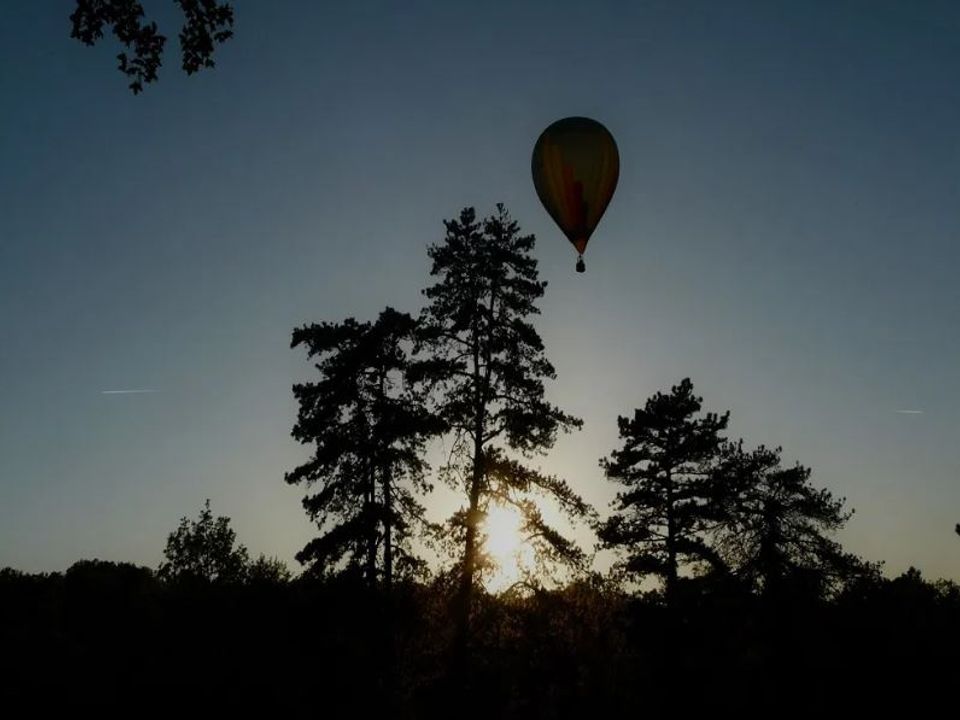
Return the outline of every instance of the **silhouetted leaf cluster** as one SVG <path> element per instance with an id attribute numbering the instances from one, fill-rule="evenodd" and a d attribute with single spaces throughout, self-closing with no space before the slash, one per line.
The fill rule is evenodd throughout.
<path id="1" fill-rule="evenodd" d="M 225 516 L 214 517 L 208 499 L 196 520 L 181 518 L 178 528 L 169 535 L 163 552 L 164 558 L 157 571 L 157 577 L 162 581 L 174 584 L 206 584 L 233 585 L 246 582 L 263 583 L 285 582 L 291 578 L 291 572 L 281 560 L 260 555 L 256 560 L 250 561 L 246 546 L 236 543 L 236 533 L 230 526 L 230 519 Z"/>
<path id="2" fill-rule="evenodd" d="M 137 0 L 76 0 L 76 8 L 70 17 L 72 25 L 71 37 L 89 46 L 96 44 L 104 36 L 104 28 L 108 27 L 126 49 L 117 55 L 119 70 L 131 79 L 129 86 L 134 94 L 141 92 L 144 84 L 154 82 L 157 78 L 166 39 L 158 30 L 156 22 L 147 21 L 142 4 Z M 232 37 L 233 9 L 230 3 L 213 0 L 173 0 L 184 14 L 185 21 L 179 34 L 183 69 L 189 74 L 215 65 L 213 57 L 215 45 Z"/>

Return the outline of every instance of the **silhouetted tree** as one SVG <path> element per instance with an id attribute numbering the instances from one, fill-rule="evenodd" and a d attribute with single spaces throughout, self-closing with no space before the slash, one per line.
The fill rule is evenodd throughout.
<path id="1" fill-rule="evenodd" d="M 361 571 L 372 587 L 380 575 L 389 589 L 396 569 L 407 574 L 420 563 L 409 547 L 414 523 L 423 522 L 424 512 L 416 497 L 429 489 L 423 455 L 425 441 L 443 428 L 439 420 L 428 412 L 421 397 L 405 378 L 409 364 L 407 352 L 416 324 L 410 316 L 387 307 L 375 323 L 359 322 L 351 318 L 342 322 L 314 324 L 294 330 L 291 347 L 305 345 L 322 379 L 293 386 L 301 409 L 292 435 L 302 443 L 315 445 L 314 457 L 285 476 L 290 484 L 319 485 L 319 491 L 304 498 L 304 508 L 325 533 L 307 544 L 296 558 L 320 573 L 348 568 Z"/>
<path id="2" fill-rule="evenodd" d="M 269 557 L 261 554 L 248 565 L 246 576 L 247 581 L 252 584 L 281 584 L 291 581 L 292 575 L 285 562 L 276 557 Z"/>
<path id="3" fill-rule="evenodd" d="M 230 519 L 225 516 L 213 517 L 209 498 L 196 521 L 183 517 L 176 531 L 169 535 L 163 552 L 165 560 L 159 566 L 157 574 L 160 579 L 170 582 L 194 581 L 198 580 L 223 584 L 242 582 L 245 578 L 249 559 L 247 550 L 242 544 L 236 545 L 236 533 L 230 526 Z"/>
<path id="4" fill-rule="evenodd" d="M 723 521 L 716 529 L 717 546 L 729 567 L 739 576 L 769 597 L 780 595 L 799 580 L 819 591 L 837 587 L 865 568 L 864 562 L 843 550 L 829 535 L 841 529 L 854 512 L 844 510 L 844 499 L 835 499 L 827 489 L 815 489 L 810 482 L 811 470 L 798 464 L 785 468 L 781 465 L 781 448 L 770 449 L 762 446 L 748 453 L 741 442 L 725 444 L 716 471 L 717 479 L 723 483 Z"/>
<path id="5" fill-rule="evenodd" d="M 701 409 L 702 398 L 695 396 L 690 379 L 685 379 L 668 394 L 658 393 L 646 401 L 645 408 L 635 410 L 633 417 L 618 417 L 619 434 L 624 445 L 601 462 L 607 477 L 625 486 L 612 503 L 613 513 L 598 526 L 598 534 L 603 548 L 617 550 L 622 556 L 615 567 L 635 579 L 652 573 L 663 580 L 668 603 L 674 595 L 681 561 L 705 561 L 722 568 L 722 561 L 707 542 L 706 534 L 717 518 L 716 490 L 711 468 L 723 439 L 720 434 L 727 426 L 729 412 L 721 416 L 711 413 L 696 418 Z"/>
<path id="6" fill-rule="evenodd" d="M 443 479 L 466 495 L 466 504 L 451 520 L 454 536 L 462 549 L 459 565 L 458 614 L 461 641 L 465 641 L 476 574 L 482 567 L 480 526 L 490 502 L 514 504 L 522 513 L 525 533 L 558 559 L 577 564 L 584 556 L 580 549 L 547 524 L 532 499 L 538 493 L 553 498 L 570 516 L 583 517 L 589 509 L 564 481 L 529 468 L 506 453 L 510 449 L 528 457 L 551 448 L 558 431 L 581 427 L 582 422 L 544 400 L 544 380 L 556 378 L 554 368 L 545 355 L 543 342 L 529 319 L 540 312 L 536 305 L 547 284 L 539 280 L 536 260 L 531 254 L 535 241 L 534 235 L 523 235 L 502 204 L 481 225 L 473 208 L 465 208 L 457 219 L 445 221 L 445 239 L 427 249 L 436 283 L 422 292 L 430 302 L 421 314 L 420 345 L 428 359 L 419 366 L 420 376 L 433 388 L 437 411 L 453 432 L 451 462 L 444 468 Z"/>
<path id="7" fill-rule="evenodd" d="M 129 86 L 134 94 L 141 92 L 144 84 L 155 81 L 162 62 L 162 55 L 166 37 L 158 32 L 157 23 L 145 21 L 143 8 L 139 0 L 76 0 L 76 8 L 70 17 L 72 25 L 71 37 L 89 46 L 96 44 L 103 36 L 103 27 L 108 26 L 126 50 L 118 54 L 118 69 L 132 80 Z M 186 18 L 179 34 L 183 70 L 188 74 L 214 66 L 214 46 L 232 37 L 234 16 L 231 3 L 214 0 L 174 0 Z"/>

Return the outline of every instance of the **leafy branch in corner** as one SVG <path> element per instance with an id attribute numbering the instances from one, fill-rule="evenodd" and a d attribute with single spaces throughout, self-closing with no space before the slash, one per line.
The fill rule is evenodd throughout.
<path id="1" fill-rule="evenodd" d="M 134 94 L 140 93 L 145 83 L 156 82 L 167 37 L 159 33 L 156 22 L 147 21 L 142 4 L 136 0 L 77 0 L 76 8 L 70 17 L 72 25 L 71 37 L 91 47 L 104 37 L 104 28 L 109 27 L 116 38 L 126 49 L 117 55 L 119 70 L 131 80 L 129 87 Z M 234 13 L 230 3 L 213 0 L 173 0 L 185 16 L 185 21 L 179 34 L 183 70 L 189 75 L 203 68 L 212 68 L 215 64 L 213 56 L 216 45 L 224 42 L 233 36 Z"/>

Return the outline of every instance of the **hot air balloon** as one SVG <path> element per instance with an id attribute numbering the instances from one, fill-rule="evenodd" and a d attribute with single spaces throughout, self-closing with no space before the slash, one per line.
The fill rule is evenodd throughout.
<path id="1" fill-rule="evenodd" d="M 584 117 L 568 117 L 555 122 L 545 129 L 537 140 L 532 157 L 532 175 L 537 194 L 545 208 L 578 252 L 577 271 L 584 272 L 583 254 L 588 241 L 612 198 L 619 176 L 619 156 L 617 146 L 612 135 L 600 122 Z"/>

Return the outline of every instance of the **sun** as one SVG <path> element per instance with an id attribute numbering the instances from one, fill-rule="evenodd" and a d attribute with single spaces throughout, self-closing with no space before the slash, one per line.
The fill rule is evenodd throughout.
<path id="1" fill-rule="evenodd" d="M 522 568 L 531 567 L 533 559 L 533 548 L 524 540 L 522 531 L 523 520 L 519 511 L 513 506 L 497 504 L 490 504 L 482 527 L 486 537 L 484 549 L 497 566 L 485 579 L 485 585 L 490 592 L 498 593 L 506 590 L 522 578 Z"/>

